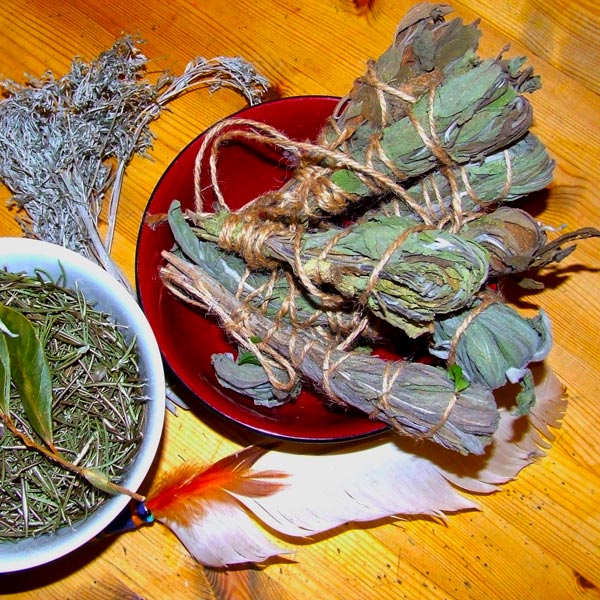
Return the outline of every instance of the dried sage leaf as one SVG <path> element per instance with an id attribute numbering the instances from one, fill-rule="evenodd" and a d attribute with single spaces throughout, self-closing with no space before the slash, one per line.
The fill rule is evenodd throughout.
<path id="1" fill-rule="evenodd" d="M 272 385 L 265 370 L 260 364 L 252 353 L 246 352 L 240 352 L 236 361 L 231 353 L 214 354 L 211 358 L 215 373 L 219 382 L 223 387 L 245 395 L 253 399 L 256 405 L 271 408 L 285 404 L 292 398 L 297 397 L 301 389 L 297 384 L 291 393 L 287 392 L 283 393 Z M 253 356 L 254 360 L 249 360 L 247 356 Z"/>

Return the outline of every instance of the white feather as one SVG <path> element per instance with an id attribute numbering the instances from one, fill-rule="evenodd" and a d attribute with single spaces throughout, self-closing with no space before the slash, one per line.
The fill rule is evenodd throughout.
<path id="1" fill-rule="evenodd" d="M 256 468 L 285 470 L 291 474 L 291 484 L 273 496 L 261 498 L 237 497 L 240 501 L 269 526 L 287 536 L 305 536 L 329 530 L 351 521 L 369 521 L 396 515 L 429 515 L 440 516 L 444 513 L 476 508 L 474 503 L 461 495 L 449 484 L 435 464 L 427 459 L 402 449 L 392 433 L 376 441 L 367 441 L 332 452 L 315 454 L 279 451 L 268 453 L 257 462 Z"/>
<path id="2" fill-rule="evenodd" d="M 216 567 L 249 562 L 260 563 L 272 556 L 288 553 L 288 549 L 277 545 L 258 528 L 256 523 L 243 507 L 230 499 L 210 500 L 205 505 L 202 516 L 191 523 L 184 525 L 178 522 L 165 519 L 161 521 L 174 532 L 190 553 L 197 561 L 207 566 Z"/>
<path id="3" fill-rule="evenodd" d="M 278 450 L 266 453 L 254 464 L 254 471 L 275 470 L 290 473 L 289 485 L 271 496 L 251 497 L 235 494 L 231 502 L 208 500 L 204 516 L 191 526 L 183 527 L 175 523 L 167 523 L 199 562 L 214 567 L 249 562 L 260 562 L 286 551 L 274 542 L 268 529 L 283 536 L 304 537 L 333 529 L 345 523 L 420 515 L 442 516 L 449 513 L 477 508 L 477 504 L 457 489 L 473 493 L 489 493 L 516 476 L 520 470 L 542 455 L 543 435 L 550 437 L 548 426 L 558 426 L 566 406 L 563 387 L 551 371 L 546 368 L 536 386 L 537 402 L 530 417 L 513 417 L 507 409 L 501 409 L 501 420 L 494 442 L 484 456 L 461 456 L 433 444 L 415 443 L 391 433 L 376 439 L 326 450 L 300 445 L 282 444 Z"/>

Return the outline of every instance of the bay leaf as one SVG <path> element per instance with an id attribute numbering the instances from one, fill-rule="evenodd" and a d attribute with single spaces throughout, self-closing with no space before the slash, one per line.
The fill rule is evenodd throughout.
<path id="1" fill-rule="evenodd" d="M 31 322 L 19 312 L 0 303 L 0 320 L 15 336 L 3 335 L 10 359 L 10 376 L 16 387 L 28 420 L 33 429 L 48 446 L 53 447 L 52 416 L 52 382 L 51 371 L 46 359 L 43 347 Z"/>
<path id="2" fill-rule="evenodd" d="M 8 416 L 9 410 L 10 388 L 10 357 L 4 333 L 0 333 L 0 412 Z"/>

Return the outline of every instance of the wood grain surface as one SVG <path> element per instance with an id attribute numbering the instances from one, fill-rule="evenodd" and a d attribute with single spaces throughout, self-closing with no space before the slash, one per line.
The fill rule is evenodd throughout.
<path id="1" fill-rule="evenodd" d="M 600 240 L 586 240 L 557 268 L 544 271 L 545 290 L 522 298 L 521 305 L 541 305 L 552 319 L 555 344 L 548 361 L 568 388 L 570 403 L 563 425 L 547 455 L 496 494 L 478 499 L 481 510 L 455 515 L 442 522 L 424 519 L 347 526 L 298 545 L 290 560 L 276 561 L 263 568 L 241 568 L 223 572 L 200 567 L 166 528 L 157 525 L 104 542 L 89 544 L 64 559 L 27 572 L 0 576 L 0 595 L 17 599 L 116 599 L 215 598 L 290 599 L 337 598 L 346 600 L 414 598 L 600 598 L 600 277 Z M 271 81 L 278 95 L 344 95 L 370 58 L 376 58 L 391 42 L 396 26 L 412 3 L 398 0 L 168 0 L 68 0 L 3 0 L 0 4 L 0 78 L 23 81 L 26 73 L 37 77 L 48 69 L 60 75 L 67 71 L 74 55 L 91 60 L 123 33 L 138 35 L 145 41 L 143 49 L 157 72 L 168 69 L 177 75 L 194 56 L 244 56 Z M 546 224 L 557 227 L 600 226 L 600 33 L 600 8 L 596 1 L 522 0 L 465 0 L 452 3 L 457 14 L 470 21 L 481 17 L 482 55 L 495 56 L 510 42 L 510 54 L 525 54 L 542 77 L 543 88 L 532 97 L 535 111 L 534 129 L 557 161 L 555 180 L 546 192 L 531 198 L 531 211 Z M 133 283 L 136 240 L 144 207 L 161 175 L 180 150 L 201 131 L 244 106 L 243 98 L 231 91 L 198 91 L 176 101 L 152 127 L 157 137 L 151 159 L 135 158 L 126 174 L 113 255 Z M 248 442 L 250 435 L 192 405 L 190 410 L 168 415 L 161 453 L 146 485 L 159 473 L 184 460 L 213 461 Z M 0 236 L 22 235 L 13 214 L 5 208 L 10 192 L 0 191 Z"/>

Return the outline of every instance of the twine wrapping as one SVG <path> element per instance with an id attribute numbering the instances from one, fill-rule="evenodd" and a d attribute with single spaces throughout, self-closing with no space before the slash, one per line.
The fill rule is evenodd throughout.
<path id="1" fill-rule="evenodd" d="M 202 270 L 171 253 L 163 252 L 167 265 L 161 269 L 161 277 L 169 289 L 181 298 L 191 294 L 197 304 L 217 315 L 223 327 L 232 338 L 264 357 L 266 351 L 271 358 L 276 353 L 292 367 L 289 373 L 311 379 L 334 402 L 354 406 L 364 412 L 374 414 L 400 434 L 417 438 L 429 438 L 442 445 L 460 452 L 480 454 L 489 442 L 496 426 L 498 417 L 495 402 L 490 391 L 481 386 L 472 386 L 465 392 L 456 395 L 452 384 L 444 370 L 429 365 L 399 361 L 395 363 L 373 356 L 355 352 L 346 352 L 313 335 L 280 322 L 276 323 L 242 302 Z M 427 387 L 426 393 L 417 390 Z"/>

